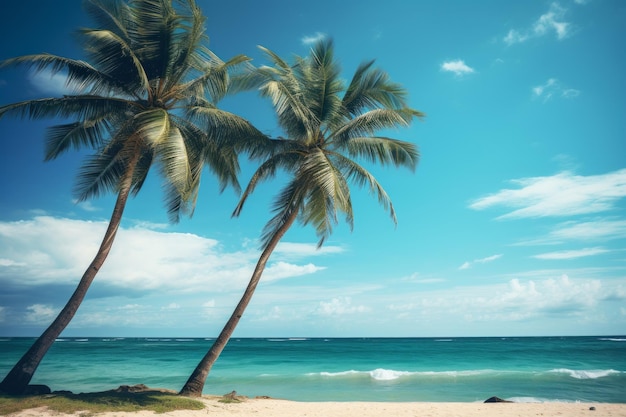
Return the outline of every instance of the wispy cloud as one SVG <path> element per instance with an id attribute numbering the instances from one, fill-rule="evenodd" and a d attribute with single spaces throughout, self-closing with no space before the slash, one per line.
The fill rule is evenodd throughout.
<path id="1" fill-rule="evenodd" d="M 522 30 L 511 29 L 503 39 L 507 45 L 511 45 L 525 42 L 530 39 L 540 37 L 551 34 L 555 34 L 558 40 L 562 40 L 570 35 L 572 24 L 563 20 L 567 10 L 559 5 L 557 2 L 553 2 L 550 6 L 549 10 L 538 18 L 530 27 Z"/>
<path id="2" fill-rule="evenodd" d="M 563 172 L 552 176 L 523 178 L 510 181 L 520 187 L 515 189 L 504 189 L 490 195 L 478 199 L 472 202 L 469 207 L 476 210 L 481 210 L 494 207 L 500 207 L 513 208 L 514 210 L 497 218 L 500 219 L 549 217 L 553 216 L 558 217 L 582 214 L 597 213 L 613 210 L 617 202 L 626 196 L 626 169 L 605 174 L 586 176 L 575 175 L 570 172 Z"/>
<path id="3" fill-rule="evenodd" d="M 561 223 L 557 225 L 545 236 L 535 239 L 520 242 L 518 245 L 525 245 L 560 244 L 567 242 L 578 241 L 604 241 L 623 238 L 626 238 L 626 220 L 606 219 L 600 219 L 585 221 L 570 221 Z"/>
<path id="4" fill-rule="evenodd" d="M 467 261 L 462 264 L 458 269 L 463 270 L 471 268 L 472 266 L 473 265 L 477 263 L 482 264 L 492 262 L 502 257 L 504 255 L 500 254 L 496 254 L 491 256 L 471 261 Z"/>
<path id="5" fill-rule="evenodd" d="M 309 35 L 301 37 L 301 42 L 305 45 L 310 45 L 315 43 L 326 38 L 327 37 L 326 33 L 318 32 L 313 35 Z"/>
<path id="6" fill-rule="evenodd" d="M 599 220 L 582 222 L 567 222 L 560 225 L 550 233 L 550 236 L 556 239 L 563 239 L 590 240 L 602 238 L 603 239 L 626 238 L 626 220 L 618 220 L 603 219 Z"/>
<path id="7" fill-rule="evenodd" d="M 343 248 L 338 246 L 323 246 L 319 249 L 315 243 L 310 243 L 279 242 L 274 252 L 275 254 L 279 254 L 285 257 L 304 257 L 324 255 L 339 253 L 345 252 Z"/>
<path id="8" fill-rule="evenodd" d="M 94 206 L 92 202 L 90 201 L 84 201 L 80 202 L 77 200 L 73 200 L 72 202 L 82 209 L 88 212 L 93 212 L 98 211 L 101 209 L 98 207 Z"/>
<path id="9" fill-rule="evenodd" d="M 537 255 L 532 256 L 537 259 L 548 260 L 566 260 L 598 255 L 610 252 L 610 250 L 598 247 L 592 248 L 587 248 L 575 250 L 568 250 L 551 252 Z"/>
<path id="10" fill-rule="evenodd" d="M 559 81 L 555 78 L 550 78 L 543 84 L 536 86 L 532 88 L 533 97 L 537 98 L 541 98 L 545 102 L 549 100 L 554 97 L 559 97 L 569 99 L 577 97 L 580 95 L 580 91 L 572 88 L 567 88 L 562 86 Z"/>
<path id="11" fill-rule="evenodd" d="M 441 64 L 441 70 L 447 72 L 451 72 L 458 76 L 462 76 L 468 74 L 475 73 L 474 69 L 465 64 L 464 60 L 455 60 L 453 61 L 446 61 Z"/>

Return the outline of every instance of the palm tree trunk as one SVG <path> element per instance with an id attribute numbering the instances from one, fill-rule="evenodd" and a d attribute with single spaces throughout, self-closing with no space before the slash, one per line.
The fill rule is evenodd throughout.
<path id="1" fill-rule="evenodd" d="M 286 232 L 291 226 L 297 217 L 298 211 L 294 209 L 287 221 L 279 228 L 262 253 L 257 263 L 248 285 L 242 297 L 228 321 L 210 349 L 202 359 L 193 372 L 179 393 L 179 395 L 194 397 L 201 396 L 207 378 L 211 368 L 227 344 L 250 301 L 259 282 L 266 265 L 273 251 Z"/>
<path id="2" fill-rule="evenodd" d="M 131 187 L 134 168 L 138 160 L 138 153 L 129 164 L 128 169 L 122 182 L 120 188 L 110 221 L 98 251 L 91 263 L 83 275 L 76 289 L 64 307 L 53 322 L 41 335 L 30 348 L 15 365 L 0 384 L 0 391 L 14 395 L 19 395 L 24 393 L 36 370 L 46 353 L 73 318 L 84 298 L 93 280 L 109 254 L 116 234 L 119 227 Z"/>

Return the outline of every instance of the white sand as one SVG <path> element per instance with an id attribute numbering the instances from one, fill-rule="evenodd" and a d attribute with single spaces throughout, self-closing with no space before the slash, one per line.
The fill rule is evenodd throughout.
<path id="1" fill-rule="evenodd" d="M 147 411 L 129 413 L 121 412 L 111 412 L 98 414 L 99 417 L 150 417 L 154 416 L 181 417 L 199 417 L 203 416 L 222 417 L 236 416 L 241 417 L 379 417 L 385 416 L 400 417 L 527 417 L 535 416 L 546 417 L 576 417 L 580 416 L 593 417 L 626 417 L 626 404 L 580 403 L 473 403 L 379 402 L 299 402 L 271 399 L 250 399 L 240 403 L 222 403 L 216 398 L 201 398 L 207 407 L 203 410 L 186 411 L 182 410 L 159 414 Z M 9 416 L 13 417 L 76 417 L 80 414 L 62 414 L 41 408 L 22 411 Z M 596 410 L 589 410 L 593 406 Z"/>

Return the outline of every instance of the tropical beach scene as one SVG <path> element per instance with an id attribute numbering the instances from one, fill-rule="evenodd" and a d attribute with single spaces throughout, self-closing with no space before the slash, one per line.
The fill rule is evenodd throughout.
<path id="1" fill-rule="evenodd" d="M 1 3 L 0 86 L 1 189 L 0 222 L 0 415 L 25 416 L 389 416 L 626 416 L 626 135 L 625 60 L 621 52 L 626 32 L 626 4 L 616 0 L 496 1 L 333 2 L 169 0 L 26 0 Z"/>

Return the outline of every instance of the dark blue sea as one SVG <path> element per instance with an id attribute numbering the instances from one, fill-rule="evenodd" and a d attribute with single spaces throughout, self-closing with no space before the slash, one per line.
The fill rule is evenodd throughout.
<path id="1" fill-rule="evenodd" d="M 482 401 L 492 396 L 522 402 L 591 402 L 626 403 L 626 336 L 604 337 L 421 338 L 253 338 L 232 339 L 209 375 L 204 393 L 221 395 L 236 390 L 239 395 L 264 396 L 300 401 L 441 401 L 464 402 Z M 212 343 L 210 339 L 150 338 L 59 338 L 38 369 L 32 383 L 45 384 L 56 390 L 69 390 L 77 393 L 107 390 L 123 385 L 145 384 L 151 387 L 180 389 L 197 363 Z M 0 338 L 0 377 L 4 376 L 35 339 L 28 338 Z"/>

